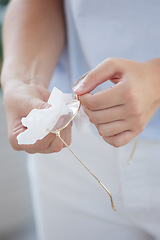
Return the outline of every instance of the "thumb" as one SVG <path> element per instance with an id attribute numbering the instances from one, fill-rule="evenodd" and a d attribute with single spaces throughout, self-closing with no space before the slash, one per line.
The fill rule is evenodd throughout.
<path id="1" fill-rule="evenodd" d="M 116 59 L 107 59 L 104 61 L 95 68 L 91 70 L 91 71 L 84 75 L 73 85 L 73 89 L 74 93 L 78 95 L 82 95 L 90 92 L 96 88 L 99 85 L 103 83 L 108 80 L 111 80 L 115 78 L 121 74 L 121 72 L 120 67 L 116 63 Z"/>
<path id="2" fill-rule="evenodd" d="M 43 109 L 51 107 L 51 104 L 49 102 L 49 98 L 51 93 L 48 90 L 48 89 L 43 88 L 39 86 L 38 87 L 38 94 L 35 90 L 33 94 L 31 93 L 30 95 L 26 95 L 26 98 L 24 102 L 27 102 L 27 99 L 29 99 L 27 106 L 28 104 L 28 112 L 29 112 L 34 109 Z"/>
<path id="3" fill-rule="evenodd" d="M 38 98 L 30 98 L 28 101 L 27 105 L 26 103 L 26 99 L 23 103 L 22 101 L 22 105 L 20 109 L 17 110 L 19 110 L 17 114 L 18 114 L 17 118 L 21 116 L 21 117 L 25 117 L 34 109 L 45 109 L 51 107 L 51 105 L 49 103 L 42 100 Z M 21 112 L 20 114 L 19 112 L 20 110 Z"/>
<path id="4" fill-rule="evenodd" d="M 44 100 L 35 99 L 32 103 L 32 109 L 31 110 L 35 108 L 36 109 L 43 109 L 50 108 L 52 105 L 47 102 L 43 101 Z"/>

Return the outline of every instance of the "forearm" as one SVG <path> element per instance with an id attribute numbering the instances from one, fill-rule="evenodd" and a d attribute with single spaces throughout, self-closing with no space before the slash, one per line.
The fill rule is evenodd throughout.
<path id="1" fill-rule="evenodd" d="M 28 83 L 32 82 L 43 86 L 48 87 L 49 82 L 52 74 L 63 50 L 65 42 L 65 28 L 63 10 L 63 1 L 59 0 L 44 0 L 12 0 L 8 8 L 5 18 L 3 30 L 3 38 L 4 60 L 1 79 L 2 79 L 2 85 L 3 89 L 7 86 L 18 81 Z"/>
<path id="2" fill-rule="evenodd" d="M 154 94 L 153 98 L 155 98 L 155 103 L 159 108 L 160 104 L 160 58 L 156 58 L 146 62 L 147 66 L 147 77 L 148 81 L 151 81 L 152 83 L 152 87 L 154 90 Z M 150 91 L 152 90 L 151 88 Z"/>

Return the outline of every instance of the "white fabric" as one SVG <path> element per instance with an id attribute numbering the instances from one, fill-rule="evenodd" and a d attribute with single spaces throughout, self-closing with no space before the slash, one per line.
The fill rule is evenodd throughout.
<path id="1" fill-rule="evenodd" d="M 24 125 L 27 129 L 23 132 L 21 133 L 17 136 L 18 144 L 34 144 L 37 140 L 41 140 L 42 139 L 47 135 L 49 134 L 49 131 L 51 131 L 62 116 L 66 115 L 71 112 L 71 110 L 67 105 L 72 99 L 72 95 L 70 94 L 65 94 L 61 91 L 58 89 L 54 87 L 52 91 L 48 100 L 48 102 L 51 106 L 51 107 L 44 109 L 34 109 L 25 117 L 21 120 L 23 127 Z"/>
<path id="2" fill-rule="evenodd" d="M 66 94 L 61 91 L 55 87 L 54 87 L 52 91 L 48 100 L 48 102 L 51 106 L 49 108 L 43 109 L 34 109 L 25 117 L 21 119 L 22 125 L 27 128 L 24 132 L 21 133 L 17 136 L 18 144 L 32 144 L 36 143 L 37 140 L 41 140 L 42 139 L 47 135 L 48 135 L 50 130 L 54 131 L 61 128 L 65 126 L 71 118 L 75 115 L 74 121 L 77 127 L 78 128 L 84 131 L 91 127 L 91 126 L 90 122 L 82 107 L 79 110 L 80 102 L 80 101 L 72 99 L 72 94 Z M 79 112 L 76 114 L 77 110 Z"/>
<path id="3" fill-rule="evenodd" d="M 38 154 L 30 156 L 29 163 L 29 169 L 36 221 L 39 235 L 39 240 L 69 240 L 73 239 L 80 240 L 84 239 L 101 240 L 108 239 L 112 240 L 123 239 L 137 240 L 160 239 L 160 147 L 160 111 L 158 110 L 142 134 L 143 140 L 139 141 L 131 167 L 127 165 L 127 160 L 133 145 L 133 142 L 120 149 L 114 149 L 97 136 L 91 132 L 86 134 L 81 132 L 74 131 L 72 147 L 79 156 L 102 181 L 110 190 L 113 196 L 118 213 L 114 213 L 110 206 L 110 202 L 108 196 L 92 177 L 82 167 L 66 148 L 60 153 L 45 155 Z M 160 33 L 159 29 L 160 23 L 160 4 L 159 0 L 137 0 L 133 1 L 121 0 L 103 0 L 99 1 L 95 0 L 65 0 L 65 8 L 68 34 L 66 47 L 58 65 L 49 88 L 56 86 L 64 92 L 71 92 L 71 85 L 83 74 L 94 67 L 107 57 L 117 57 L 130 59 L 138 61 L 145 61 L 153 58 L 160 57 Z M 104 87 L 110 87 L 108 82 L 96 90 L 100 90 Z"/>
<path id="4" fill-rule="evenodd" d="M 73 141 L 71 147 L 84 162 L 100 179 L 112 193 L 114 202 L 117 209 L 117 214 L 112 210 L 109 198 L 107 194 L 95 180 L 81 165 L 68 149 L 63 149 L 60 153 L 46 155 L 38 154 L 29 156 L 29 169 L 37 227 L 39 236 L 39 240 L 48 240 L 52 239 L 61 240 L 67 240 L 74 239 L 78 240 L 85 239 L 100 240 L 111 239 L 109 240 L 124 239 L 138 240 L 157 239 L 160 237 L 160 206 L 159 202 L 160 198 L 160 173 L 159 175 L 160 163 L 159 159 L 160 153 L 159 147 L 160 142 L 144 141 L 139 142 L 134 156 L 132 165 L 128 165 L 127 161 L 134 142 L 118 150 L 106 144 L 102 139 L 91 132 L 86 133 L 80 133 L 73 129 Z"/>

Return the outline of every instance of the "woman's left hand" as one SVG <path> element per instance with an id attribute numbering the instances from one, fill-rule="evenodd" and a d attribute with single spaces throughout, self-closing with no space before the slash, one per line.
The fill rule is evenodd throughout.
<path id="1" fill-rule="evenodd" d="M 106 142 L 116 147 L 122 146 L 126 144 L 143 131 L 145 127 L 154 114 L 157 109 L 160 105 L 160 59 L 156 59 L 143 63 L 127 60 L 114 58 L 107 59 L 91 71 L 74 86 L 74 92 L 78 95 L 82 105 L 91 122 L 96 126 L 100 134 Z M 112 81 L 115 85 L 105 90 L 93 94 L 89 93 L 98 86 L 108 80 Z"/>

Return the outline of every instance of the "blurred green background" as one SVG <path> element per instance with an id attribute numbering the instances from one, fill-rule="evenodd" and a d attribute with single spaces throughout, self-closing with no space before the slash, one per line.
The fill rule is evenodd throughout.
<path id="1" fill-rule="evenodd" d="M 2 63 L 2 59 L 3 55 L 2 50 L 2 23 L 4 15 L 5 10 L 7 5 L 9 2 L 9 0 L 0 0 L 0 68 L 1 70 Z"/>

